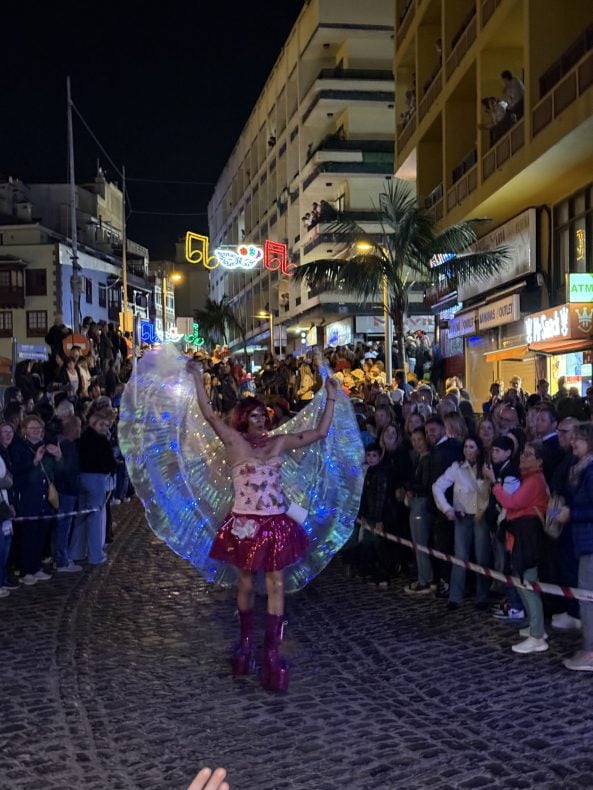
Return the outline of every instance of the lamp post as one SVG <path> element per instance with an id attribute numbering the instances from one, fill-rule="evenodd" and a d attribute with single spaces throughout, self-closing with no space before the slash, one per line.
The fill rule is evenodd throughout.
<path id="1" fill-rule="evenodd" d="M 384 318 L 384 342 L 385 364 L 386 383 L 389 388 L 392 384 L 393 373 L 392 364 L 393 325 L 390 309 L 389 300 L 389 293 L 387 277 L 383 276 L 383 305 L 382 303 Z M 356 244 L 356 249 L 358 253 L 363 254 L 371 252 L 376 246 L 369 242 L 361 241 Z"/>
<path id="2" fill-rule="evenodd" d="M 167 306 L 168 284 L 168 280 L 174 284 L 179 282 L 184 278 L 179 272 L 171 272 L 169 275 L 166 269 L 161 271 L 162 289 L 162 312 L 163 334 L 163 340 L 164 342 L 167 330 Z"/>

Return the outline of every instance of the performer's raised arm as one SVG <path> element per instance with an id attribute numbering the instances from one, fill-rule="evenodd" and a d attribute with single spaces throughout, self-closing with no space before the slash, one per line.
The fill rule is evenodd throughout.
<path id="1" fill-rule="evenodd" d="M 217 416 L 212 408 L 205 390 L 203 378 L 204 373 L 201 363 L 192 358 L 187 364 L 187 370 L 191 375 L 195 384 L 197 400 L 202 414 L 205 419 L 211 426 L 223 443 L 231 438 L 234 433 L 230 427 L 219 417 Z"/>

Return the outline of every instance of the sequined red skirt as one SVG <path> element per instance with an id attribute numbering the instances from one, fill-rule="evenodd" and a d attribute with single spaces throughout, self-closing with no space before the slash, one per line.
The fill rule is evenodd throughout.
<path id="1" fill-rule="evenodd" d="M 305 553 L 308 547 L 309 539 L 303 527 L 285 514 L 266 516 L 239 514 L 231 512 L 224 521 L 213 542 L 209 555 L 213 559 L 229 563 L 242 570 L 254 572 L 261 571 L 267 572 L 280 570 L 297 562 Z"/>

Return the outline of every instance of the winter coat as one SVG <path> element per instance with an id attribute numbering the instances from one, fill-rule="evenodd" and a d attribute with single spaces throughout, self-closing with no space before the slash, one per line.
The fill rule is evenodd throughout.
<path id="1" fill-rule="evenodd" d="M 576 487 L 572 488 L 569 501 L 570 513 L 570 525 L 576 556 L 593 554 L 593 462 L 589 464 L 582 472 Z"/>

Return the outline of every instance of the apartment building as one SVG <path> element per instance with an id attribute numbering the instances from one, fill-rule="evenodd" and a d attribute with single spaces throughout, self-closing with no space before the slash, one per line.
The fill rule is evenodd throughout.
<path id="1" fill-rule="evenodd" d="M 505 244 L 512 254 L 504 275 L 454 289 L 446 283 L 428 295 L 435 313 L 441 317 L 441 340 L 448 374 L 462 373 L 476 403 L 486 398 L 490 382 L 521 375 L 526 388 L 533 392 L 538 378 L 554 381 L 562 374 L 582 392 L 591 382 L 593 283 L 593 4 L 574 0 L 397 0 L 395 30 L 396 119 L 396 174 L 416 179 L 418 193 L 424 196 L 444 225 L 469 217 L 489 217 L 480 245 L 484 248 Z M 510 106 L 516 97 L 500 74 L 507 71 L 524 84 L 524 93 L 514 106 Z M 497 119 L 482 104 L 489 97 L 507 101 L 506 111 Z"/>
<path id="2" fill-rule="evenodd" d="M 356 0 L 308 0 L 298 18 L 217 183 L 208 208 L 210 247 L 264 244 L 266 240 L 287 245 L 285 261 L 277 247 L 272 262 L 249 269 L 229 270 L 216 262 L 210 272 L 210 295 L 216 300 L 228 295 L 248 329 L 251 352 L 270 348 L 270 331 L 276 352 L 290 352 L 314 344 L 344 343 L 373 333 L 382 334 L 380 305 L 359 305 L 350 294 L 311 290 L 293 281 L 291 265 L 323 258 L 341 258 L 347 249 L 343 238 L 333 232 L 332 221 L 338 212 L 356 221 L 370 232 L 378 232 L 373 207 L 385 179 L 393 175 L 395 90 L 393 77 L 394 3 L 390 0 L 361 3 Z M 240 337 L 233 337 L 231 347 L 240 348 Z"/>

